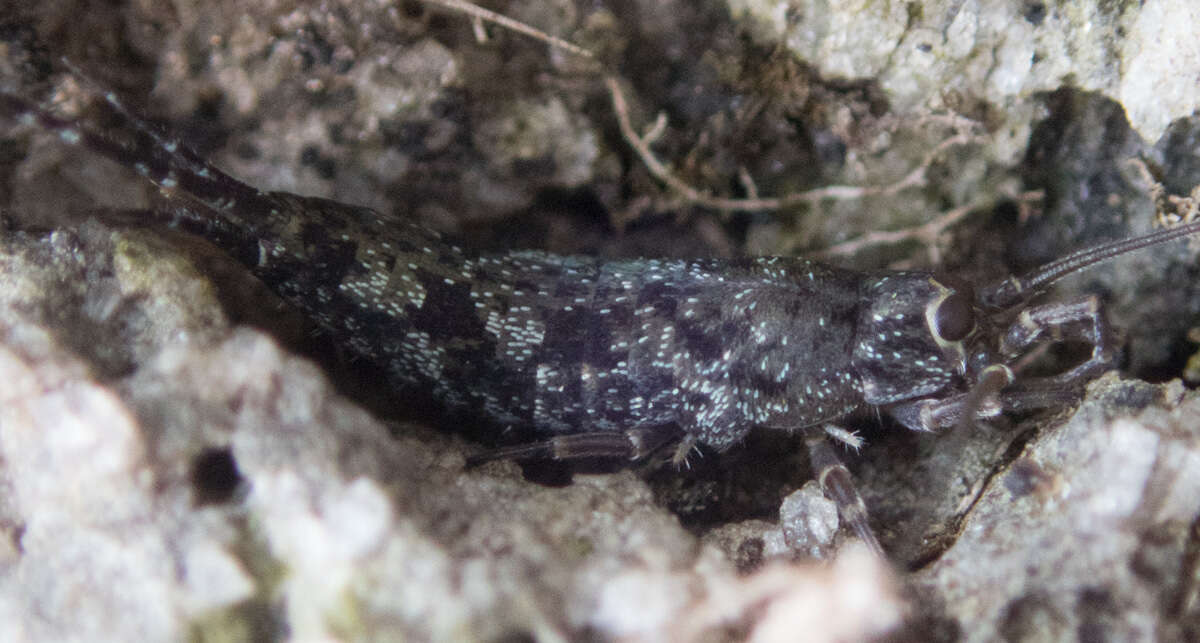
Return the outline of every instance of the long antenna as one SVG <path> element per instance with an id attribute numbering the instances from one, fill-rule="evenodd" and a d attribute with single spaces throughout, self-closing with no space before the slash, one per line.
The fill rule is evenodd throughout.
<path id="1" fill-rule="evenodd" d="M 1106 260 L 1120 255 L 1194 234 L 1200 233 L 1200 221 L 1195 221 L 1131 238 L 1119 240 L 1080 250 L 1041 266 L 1020 277 L 1013 277 L 981 289 L 978 299 L 986 305 L 999 308 L 1005 308 L 1014 305 L 1030 294 L 1034 293 L 1065 276 Z"/>

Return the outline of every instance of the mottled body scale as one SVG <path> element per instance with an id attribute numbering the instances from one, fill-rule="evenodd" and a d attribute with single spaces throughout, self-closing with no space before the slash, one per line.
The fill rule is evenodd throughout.
<path id="1" fill-rule="evenodd" d="M 209 217 L 183 221 L 226 248 L 241 247 L 240 258 L 269 286 L 325 327 L 342 345 L 384 367 L 398 385 L 423 387 L 453 410 L 470 412 L 501 425 L 528 426 L 547 434 L 637 430 L 672 425 L 718 450 L 736 442 L 754 425 L 804 426 L 839 417 L 863 403 L 858 383 L 849 373 L 811 364 L 841 364 L 851 349 L 863 282 L 860 276 L 798 259 L 612 261 L 529 252 L 477 255 L 446 243 L 427 229 L 364 209 L 291 195 L 254 193 L 261 220 L 251 227 L 240 218 L 215 227 Z M 829 288 L 837 289 L 841 306 L 829 305 Z M 225 239 L 223 232 L 254 230 Z M 795 400 L 811 398 L 813 404 L 795 405 Z"/>

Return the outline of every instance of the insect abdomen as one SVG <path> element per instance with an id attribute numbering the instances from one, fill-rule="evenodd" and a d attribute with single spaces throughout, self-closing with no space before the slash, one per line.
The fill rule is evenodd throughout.
<path id="1" fill-rule="evenodd" d="M 409 263 L 402 257 L 383 256 L 381 265 L 397 266 L 384 282 L 397 281 L 387 304 L 367 302 L 362 287 L 340 289 L 360 310 L 345 317 L 364 329 L 363 349 L 380 353 L 398 380 L 430 386 L 434 395 L 451 406 L 472 408 L 497 423 L 527 425 L 546 433 L 624 431 L 674 423 L 695 438 L 719 448 L 737 442 L 753 424 L 807 425 L 841 415 L 862 403 L 857 384 L 846 368 L 859 301 L 855 275 L 796 260 L 633 260 L 612 262 L 531 252 L 471 257 L 450 246 L 435 246 L 422 263 Z"/>

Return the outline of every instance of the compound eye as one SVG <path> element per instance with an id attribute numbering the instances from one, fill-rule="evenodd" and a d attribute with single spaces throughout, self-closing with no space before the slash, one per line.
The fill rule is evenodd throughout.
<path id="1" fill-rule="evenodd" d="M 974 328 L 974 314 L 971 297 L 961 292 L 955 292 L 944 298 L 938 305 L 933 317 L 935 334 L 943 341 L 954 342 L 961 340 L 967 336 Z"/>

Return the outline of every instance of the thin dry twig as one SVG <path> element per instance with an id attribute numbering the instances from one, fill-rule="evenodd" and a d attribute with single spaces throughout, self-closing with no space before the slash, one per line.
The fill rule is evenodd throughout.
<path id="1" fill-rule="evenodd" d="M 935 265 L 940 262 L 939 239 L 946 229 L 962 220 L 968 213 L 986 205 L 986 199 L 978 199 L 950 210 L 930 221 L 913 227 L 887 231 L 872 231 L 850 240 L 830 246 L 809 254 L 817 259 L 852 255 L 867 247 L 878 245 L 893 244 L 914 240 L 923 243 L 928 249 L 931 264 Z"/>
<path id="2" fill-rule="evenodd" d="M 462 12 L 478 20 L 495 24 L 501 27 L 533 38 L 552 46 L 585 58 L 594 59 L 594 54 L 589 50 L 547 33 L 529 25 L 463 0 L 422 0 L 427 3 Z"/>
<path id="3" fill-rule="evenodd" d="M 655 178 L 688 201 L 697 205 L 723 211 L 737 210 L 752 211 L 776 211 L 804 203 L 813 204 L 823 200 L 836 200 L 857 199 L 877 195 L 891 195 L 911 187 L 924 186 L 929 166 L 946 150 L 952 147 L 980 141 L 984 137 L 967 131 L 962 131 L 942 141 L 925 155 L 922 160 L 908 175 L 893 183 L 881 186 L 864 186 L 832 185 L 775 197 L 732 198 L 715 196 L 702 192 L 676 176 L 654 155 L 646 138 L 638 135 L 630 120 L 628 105 L 617 78 L 608 75 L 605 80 L 622 136 L 633 149 L 647 169 Z M 655 126 L 654 131 L 659 131 L 662 127 Z"/>
<path id="4" fill-rule="evenodd" d="M 967 203 L 949 210 L 934 219 L 923 224 L 897 230 L 869 232 L 853 239 L 808 254 L 816 258 L 829 258 L 853 255 L 865 248 L 876 245 L 893 244 L 909 241 L 918 241 L 928 248 L 930 263 L 936 266 L 940 261 L 940 241 L 947 229 L 961 221 L 966 215 L 975 210 L 987 206 L 991 199 L 985 196 Z M 1011 197 L 1024 207 L 1030 203 L 1041 200 L 1043 194 L 1039 191 L 1028 191 Z"/>
<path id="5" fill-rule="evenodd" d="M 1155 178 L 1154 174 L 1144 160 L 1137 158 L 1129 159 L 1128 163 L 1136 170 L 1155 206 L 1155 225 L 1166 228 L 1183 223 L 1191 222 L 1200 217 L 1200 185 L 1194 186 L 1186 197 L 1168 193 L 1166 187 Z"/>

